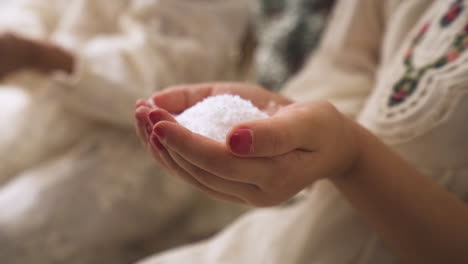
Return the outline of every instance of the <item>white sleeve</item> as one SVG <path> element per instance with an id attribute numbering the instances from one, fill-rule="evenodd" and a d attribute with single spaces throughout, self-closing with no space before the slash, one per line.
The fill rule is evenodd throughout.
<path id="1" fill-rule="evenodd" d="M 241 44 L 248 28 L 250 5 L 248 0 L 161 0 L 157 1 L 137 1 L 123 14 L 115 18 L 118 28 L 114 33 L 99 35 L 83 44 L 76 52 L 77 56 L 74 74 L 69 76 L 57 72 L 53 78 L 58 91 L 63 94 L 65 105 L 76 111 L 96 119 L 126 126 L 132 126 L 135 99 L 147 97 L 154 92 L 170 85 L 178 84 L 220 80 L 237 80 L 241 78 L 239 66 Z M 64 33 L 59 31 L 54 37 L 63 43 L 72 43 L 75 41 L 67 41 L 68 36 L 73 36 L 74 32 L 69 30 Z M 72 49 L 77 48 L 67 44 Z"/>
<path id="2" fill-rule="evenodd" d="M 310 59 L 304 70 L 291 80 L 285 88 L 283 94 L 295 100 L 301 101 L 308 100 L 327 100 L 331 102 L 341 111 L 350 116 L 355 117 L 361 110 L 374 84 L 380 53 L 380 47 L 384 30 L 383 11 L 383 1 L 371 0 L 342 0 L 337 3 L 327 30 L 318 50 Z"/>

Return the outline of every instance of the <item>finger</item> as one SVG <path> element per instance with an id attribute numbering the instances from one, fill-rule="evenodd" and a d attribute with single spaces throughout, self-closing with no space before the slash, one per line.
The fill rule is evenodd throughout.
<path id="1" fill-rule="evenodd" d="M 149 102 L 146 100 L 142 99 L 138 99 L 135 105 L 135 108 L 139 108 L 140 106 L 144 106 L 150 108 L 150 109 L 155 107 L 153 106 L 155 105 L 153 105 Z"/>
<path id="2" fill-rule="evenodd" d="M 297 107 L 284 108 L 271 118 L 256 120 L 237 125 L 229 132 L 226 139 L 226 143 L 232 153 L 235 155 L 243 157 L 271 157 L 285 154 L 294 150 L 298 149 L 306 151 L 314 151 L 314 144 L 310 143 L 317 140 L 320 133 L 320 124 L 323 118 L 318 118 L 312 109 L 296 106 Z"/>
<path id="3" fill-rule="evenodd" d="M 172 87 L 169 88 L 160 93 L 156 93 L 152 98 L 155 104 L 171 113 L 181 113 L 186 109 L 194 105 L 198 102 L 207 97 L 211 95 L 213 90 L 213 84 L 198 84 L 196 85 L 184 85 Z"/>
<path id="4" fill-rule="evenodd" d="M 137 135 L 139 139 L 143 145 L 147 145 L 145 143 L 145 135 L 143 129 L 142 130 L 143 125 L 139 119 L 135 116 L 135 130 Z"/>
<path id="5" fill-rule="evenodd" d="M 163 121 L 167 121 L 177 123 L 176 119 L 168 112 L 166 110 L 158 108 L 152 111 L 148 114 L 148 118 L 152 126 L 156 125 L 158 122 Z"/>
<path id="6" fill-rule="evenodd" d="M 167 150 L 164 149 L 158 152 L 164 165 L 171 173 L 205 193 L 217 199 L 236 203 L 240 203 L 244 204 L 245 202 L 239 198 L 231 195 L 221 193 L 211 189 L 204 185 L 199 182 L 189 174 L 181 167 L 177 165 L 174 161 L 172 157 Z"/>
<path id="7" fill-rule="evenodd" d="M 155 109 L 148 114 L 148 119 L 152 127 L 157 123 L 161 121 L 165 121 L 176 122 L 176 121 L 166 110 L 162 109 Z M 160 143 L 159 139 L 154 135 L 152 130 L 149 134 L 150 149 L 155 159 L 156 160 L 164 164 L 164 163 L 161 158 L 161 152 L 163 152 L 166 150 L 164 146 Z"/>
<path id="8" fill-rule="evenodd" d="M 153 157 L 156 162 L 160 167 L 168 169 L 168 167 L 166 163 L 162 158 L 162 152 L 164 152 L 166 150 L 156 137 L 152 137 L 150 134 L 149 144 L 149 148 L 151 153 Z"/>
<path id="9" fill-rule="evenodd" d="M 276 108 L 277 105 L 286 105 L 292 103 L 289 99 L 274 93 L 255 85 L 243 83 L 218 82 L 220 83 L 210 83 L 190 85 L 182 85 L 169 88 L 160 93 L 156 93 L 152 98 L 155 104 L 171 113 L 180 113 L 204 99 L 210 96 L 222 94 L 232 94 L 240 96 L 244 99 L 249 100 L 256 106 L 261 109 Z"/>
<path id="10" fill-rule="evenodd" d="M 224 179 L 199 168 L 187 161 L 178 154 L 169 150 L 169 152 L 174 161 L 190 175 L 194 178 L 200 183 L 209 188 L 215 191 L 237 197 L 247 203 L 252 203 L 255 196 L 261 191 L 257 186 L 249 184 L 236 182 Z"/>
<path id="11" fill-rule="evenodd" d="M 231 154 L 224 144 L 192 132 L 181 126 L 175 123 L 162 121 L 154 126 L 154 133 L 166 148 L 177 153 L 187 161 L 200 168 L 213 174 L 228 180 L 244 183 L 254 184 L 260 186 L 265 183 L 270 175 L 275 172 L 275 167 L 270 165 L 270 160 L 261 158 L 249 159 L 239 158 Z M 254 173 L 255 177 L 250 176 Z"/>
<path id="12" fill-rule="evenodd" d="M 136 123 L 136 127 L 137 133 L 140 138 L 145 146 L 148 144 L 149 136 L 150 135 L 152 131 L 152 127 L 150 122 L 148 118 L 148 115 L 150 111 L 150 109 L 144 106 L 141 106 L 136 109 L 135 115 Z"/>
<path id="13" fill-rule="evenodd" d="M 165 121 L 176 122 L 174 118 L 168 112 L 163 109 L 156 109 L 148 113 L 147 115 L 147 119 L 148 119 L 151 126 L 151 131 L 148 132 L 149 136 L 150 150 L 155 160 L 162 164 L 163 166 L 167 167 L 167 166 L 161 157 L 161 153 L 164 153 L 166 150 L 159 140 L 154 134 L 153 136 L 153 128 L 155 124 L 161 121 Z"/>

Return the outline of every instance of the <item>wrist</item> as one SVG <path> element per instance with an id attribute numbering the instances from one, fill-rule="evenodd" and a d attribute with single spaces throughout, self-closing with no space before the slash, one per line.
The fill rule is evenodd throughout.
<path id="1" fill-rule="evenodd" d="M 341 112 L 332 104 L 326 101 L 313 101 L 310 105 L 310 117 L 301 123 L 309 123 L 313 125 L 307 128 L 307 132 L 302 133 L 304 138 L 311 138 L 311 132 L 320 128 L 318 133 L 314 134 L 314 140 L 303 140 L 312 144 L 307 146 L 303 146 L 302 149 L 317 153 L 321 160 L 317 166 L 318 173 L 311 173 L 312 180 L 321 179 L 328 179 L 332 181 L 350 178 L 354 174 L 358 171 L 363 163 L 365 134 L 365 129 L 352 119 Z"/>
<path id="2" fill-rule="evenodd" d="M 352 119 L 342 114 L 345 124 L 343 131 L 345 131 L 343 138 L 346 138 L 345 143 L 349 153 L 347 157 L 348 161 L 345 167 L 345 170 L 335 176 L 330 178 L 331 181 L 335 183 L 347 181 L 353 181 L 356 176 L 362 173 L 368 161 L 368 155 L 371 153 L 369 144 L 375 137 L 365 128 L 358 123 Z"/>
<path id="3" fill-rule="evenodd" d="M 388 156 L 391 152 L 388 147 L 373 134 L 364 127 L 358 123 L 351 120 L 353 128 L 355 143 L 353 144 L 355 148 L 354 160 L 348 171 L 341 177 L 337 177 L 330 179 L 334 184 L 336 186 L 343 191 L 349 188 L 353 188 L 360 184 L 361 181 L 366 181 L 365 177 L 372 177 L 374 172 L 370 173 L 370 171 L 376 171 L 376 166 L 381 163 L 381 159 L 385 156 Z"/>

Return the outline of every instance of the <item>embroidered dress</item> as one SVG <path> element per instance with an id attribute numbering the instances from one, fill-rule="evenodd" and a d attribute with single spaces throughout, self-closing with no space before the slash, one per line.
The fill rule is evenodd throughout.
<path id="1" fill-rule="evenodd" d="M 468 19 L 468 1 L 456 0 L 385 0 L 341 0 L 335 10 L 331 24 L 318 51 L 299 75 L 288 84 L 283 93 L 298 100 L 328 99 L 344 112 L 353 116 L 427 176 L 460 198 L 468 202 L 468 159 L 466 154 L 468 129 L 468 53 L 465 48 Z M 140 264 L 172 264 L 189 262 L 195 264 L 227 264 L 250 263 L 275 264 L 396 264 L 401 262 L 391 249 L 387 248 L 375 231 L 328 181 L 324 180 L 314 184 L 305 196 L 293 203 L 280 207 L 256 210 L 245 215 L 212 240 L 168 252 L 140 262 Z"/>
<path id="2" fill-rule="evenodd" d="M 71 0 L 7 0 L 8 6 L 0 7 L 0 31 L 11 30 L 33 37 L 54 41 L 75 53 L 78 61 L 71 77 L 58 72 L 48 79 L 28 73 L 12 79 L 32 96 L 29 105 L 7 126 L 15 137 L 4 140 L 5 134 L 0 134 L 0 262 L 6 264 L 45 264 L 58 263 L 77 264 L 130 263 L 153 252 L 182 243 L 200 239 L 213 233 L 245 209 L 225 203 L 215 202 L 158 169 L 137 138 L 134 129 L 134 105 L 137 98 L 144 98 L 156 91 L 173 84 L 220 80 L 242 80 L 245 76 L 245 69 L 239 67 L 242 56 L 240 49 L 246 33 L 250 7 L 248 1 L 238 0 Z"/>

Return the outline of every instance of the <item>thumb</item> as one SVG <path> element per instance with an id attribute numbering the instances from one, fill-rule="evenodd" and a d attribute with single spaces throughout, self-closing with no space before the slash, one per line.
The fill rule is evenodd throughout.
<path id="1" fill-rule="evenodd" d="M 274 116 L 270 118 L 257 120 L 241 124 L 233 128 L 227 136 L 227 144 L 234 155 L 246 157 L 268 157 L 281 155 L 292 151 L 296 149 L 303 149 L 306 144 L 305 140 L 309 137 L 310 131 L 308 131 L 306 120 L 299 115 L 294 115 L 294 113 L 285 113 L 285 114 Z"/>

